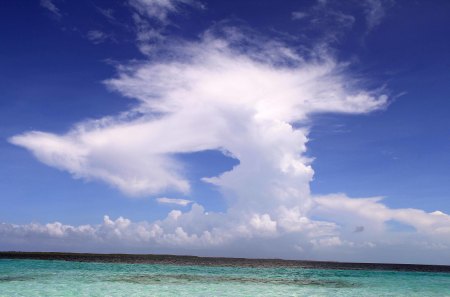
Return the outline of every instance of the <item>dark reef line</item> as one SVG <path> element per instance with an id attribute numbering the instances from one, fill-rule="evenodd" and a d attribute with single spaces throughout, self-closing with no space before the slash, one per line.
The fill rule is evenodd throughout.
<path id="1" fill-rule="evenodd" d="M 298 260 L 268 259 L 236 258 L 214 257 L 182 256 L 178 255 L 148 254 L 104 254 L 82 253 L 48 252 L 32 252 L 0 251 L 0 259 L 24 259 L 47 260 L 55 260 L 85 262 L 120 263 L 137 264 L 161 264 L 184 265 L 218 266 L 233 267 L 253 267 L 257 268 L 282 267 L 314 269 L 364 270 L 380 270 L 403 271 L 432 272 L 445 272 L 450 273 L 450 266 L 440 265 L 395 264 L 377 263 L 355 263 L 337 262 Z"/>

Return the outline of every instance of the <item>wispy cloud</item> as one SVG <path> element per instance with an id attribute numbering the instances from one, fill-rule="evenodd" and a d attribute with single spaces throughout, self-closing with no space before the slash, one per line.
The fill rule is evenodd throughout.
<path id="1" fill-rule="evenodd" d="M 291 14 L 291 19 L 297 22 L 301 22 L 304 28 L 307 28 L 310 33 L 309 39 L 321 42 L 328 46 L 339 42 L 342 38 L 352 30 L 357 19 L 360 18 L 365 20 L 365 28 L 362 39 L 371 31 L 380 24 L 387 14 L 387 11 L 395 4 L 395 0 L 367 0 L 359 1 L 357 5 L 347 5 L 350 3 L 335 1 L 329 1 L 317 0 L 309 7 L 304 8 L 300 11 L 293 11 Z"/>
<path id="2" fill-rule="evenodd" d="M 339 6 L 327 1 L 318 0 L 310 7 L 302 11 L 296 11 L 292 12 L 291 17 L 293 21 L 302 22 L 307 29 L 312 32 L 311 37 L 316 43 L 319 42 L 323 43 L 327 46 L 338 41 L 342 35 L 352 29 L 353 25 L 355 22 L 355 17 L 351 14 L 343 12 Z"/>
<path id="3" fill-rule="evenodd" d="M 163 23 L 168 21 L 168 15 L 179 12 L 181 8 L 188 6 L 200 8 L 204 8 L 204 5 L 200 1 L 192 0 L 128 0 L 129 5 L 136 9 L 139 14 L 150 18 L 155 19 Z"/>
<path id="4" fill-rule="evenodd" d="M 55 16 L 58 18 L 61 18 L 62 16 L 62 15 L 58 7 L 54 4 L 52 0 L 40 0 L 40 5 L 45 8 L 49 11 Z"/>
<path id="5" fill-rule="evenodd" d="M 360 2 L 364 6 L 368 31 L 370 31 L 381 23 L 383 18 L 386 16 L 386 10 L 394 5 L 395 1 L 393 0 L 365 0 Z"/>
<path id="6" fill-rule="evenodd" d="M 194 202 L 190 200 L 174 198 L 160 197 L 161 198 L 156 198 L 157 202 L 163 204 L 173 204 L 182 206 L 186 206 Z"/>
<path id="7" fill-rule="evenodd" d="M 292 12 L 292 19 L 294 20 L 298 20 L 306 18 L 308 15 L 307 13 L 300 11 L 294 11 L 296 12 Z"/>
<path id="8" fill-rule="evenodd" d="M 204 5 L 200 1 L 192 0 L 128 0 L 128 4 L 134 10 L 133 18 L 135 29 L 137 46 L 143 54 L 150 55 L 153 51 L 155 45 L 165 39 L 164 34 L 165 29 L 170 23 L 170 17 L 178 14 L 185 13 L 185 8 L 189 7 L 191 8 L 204 9 Z"/>
<path id="9" fill-rule="evenodd" d="M 111 21 L 115 21 L 116 19 L 114 15 L 114 10 L 110 8 L 104 8 L 96 7 L 97 11 L 106 18 Z"/>
<path id="10" fill-rule="evenodd" d="M 111 35 L 105 33 L 99 30 L 90 30 L 86 35 L 86 36 L 91 42 L 95 44 L 99 44 L 104 42 L 107 40 L 112 38 Z"/>

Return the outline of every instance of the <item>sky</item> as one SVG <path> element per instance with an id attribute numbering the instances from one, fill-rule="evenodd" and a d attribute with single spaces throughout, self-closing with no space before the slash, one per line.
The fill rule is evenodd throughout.
<path id="1" fill-rule="evenodd" d="M 161 0 L 87 1 L 39 0 L 26 2 L 14 1 L 0 3 L 0 210 L 0 250 L 190 254 L 205 256 L 256 257 L 364 262 L 450 264 L 450 83 L 450 4 L 446 1 L 367 0 L 359 1 L 235 1 Z"/>

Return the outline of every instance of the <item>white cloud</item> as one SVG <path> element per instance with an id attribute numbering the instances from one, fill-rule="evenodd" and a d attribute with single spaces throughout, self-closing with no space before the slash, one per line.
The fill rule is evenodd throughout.
<path id="1" fill-rule="evenodd" d="M 368 31 L 372 30 L 375 27 L 379 25 L 386 14 L 386 9 L 391 7 L 394 3 L 394 0 L 363 0 L 365 1 L 361 1 L 361 3 L 364 7 L 366 16 L 366 21 L 368 29 Z"/>
<path id="2" fill-rule="evenodd" d="M 291 16 L 292 21 L 302 21 L 302 28 L 306 27 L 309 29 L 301 31 L 306 36 L 315 43 L 329 45 L 339 42 L 346 33 L 353 29 L 353 26 L 358 18 L 365 19 L 365 29 L 362 38 L 366 35 L 383 21 L 386 16 L 388 9 L 395 5 L 395 0 L 364 0 L 353 3 L 344 3 L 337 1 L 329 1 L 317 0 L 309 7 L 300 11 L 292 11 Z M 351 33 L 356 36 L 359 34 L 356 30 Z"/>
<path id="3" fill-rule="evenodd" d="M 97 44 L 103 43 L 103 42 L 112 37 L 110 35 L 98 30 L 90 30 L 86 35 L 87 37 L 92 43 Z"/>
<path id="4" fill-rule="evenodd" d="M 350 228 L 355 228 L 352 224 L 356 221 L 360 221 L 363 225 L 365 231 L 369 226 L 372 231 L 383 233 L 388 230 L 386 223 L 393 220 L 406 225 L 412 226 L 420 234 L 438 238 L 445 235 L 450 235 L 450 216 L 438 211 L 428 213 L 422 210 L 414 209 L 392 209 L 381 203 L 382 198 L 378 197 L 374 198 L 356 199 L 349 198 L 344 195 L 335 194 L 327 196 L 318 197 L 314 200 L 318 203 L 314 211 L 325 216 L 333 216 L 334 220 L 346 225 Z"/>
<path id="5" fill-rule="evenodd" d="M 113 9 L 109 8 L 104 8 L 96 7 L 97 11 L 107 19 L 112 22 L 116 21 L 115 15 L 115 11 Z"/>
<path id="6" fill-rule="evenodd" d="M 310 114 L 324 112 L 364 113 L 383 107 L 386 103 L 386 96 L 375 97 L 369 92 L 351 89 L 351 81 L 340 66 L 330 60 L 301 63 L 296 59 L 293 66 L 275 66 L 274 61 L 283 59 L 292 61 L 290 56 L 285 57 L 269 48 L 260 52 L 258 57 L 252 57 L 230 47 L 227 41 L 206 36 L 202 42 L 187 44 L 173 48 L 175 60 L 161 62 L 150 62 L 120 66 L 118 77 L 105 81 L 108 87 L 136 100 L 139 104 L 135 111 L 121 116 L 80 123 L 63 135 L 34 131 L 11 137 L 11 142 L 29 149 L 43 163 L 71 173 L 76 178 L 101 180 L 118 188 L 127 194 L 134 196 L 156 194 L 169 189 L 187 193 L 190 187 L 182 166 L 172 154 L 194 152 L 210 149 L 221 149 L 238 158 L 241 163 L 235 169 L 220 176 L 203 179 L 226 190 L 230 189 L 237 195 L 236 204 L 269 209 L 279 203 L 271 197 L 276 196 L 287 204 L 297 205 L 301 197 L 308 197 L 309 185 L 313 172 L 307 159 L 301 155 L 306 151 L 307 129 L 293 129 L 292 123 L 306 123 Z M 140 113 L 139 117 L 134 116 L 136 110 Z"/>
<path id="7" fill-rule="evenodd" d="M 205 8 L 201 2 L 193 0 L 128 0 L 128 4 L 134 11 L 132 16 L 135 28 L 137 46 L 142 53 L 146 55 L 152 54 L 156 45 L 165 39 L 165 29 L 170 23 L 170 16 L 185 13 L 187 7 L 201 9 Z"/>
<path id="8" fill-rule="evenodd" d="M 58 18 L 59 18 L 62 16 L 60 11 L 58 7 L 54 4 L 52 0 L 40 0 L 40 5 L 45 8 Z"/>
<path id="9" fill-rule="evenodd" d="M 165 28 L 155 27 L 150 25 L 147 19 L 136 13 L 132 15 L 135 27 L 136 33 L 136 40 L 137 46 L 142 53 L 146 55 L 150 55 L 153 52 L 155 44 L 157 44 L 163 40 L 164 40 L 164 36 L 162 33 Z"/>
<path id="10" fill-rule="evenodd" d="M 171 211 L 164 221 L 150 223 L 133 223 L 121 218 L 113 222 L 106 216 L 103 224 L 86 229 L 88 235 L 109 243 L 118 239 L 153 243 L 162 247 L 209 247 L 221 244 L 234 245 L 237 239 L 248 240 L 248 245 L 254 244 L 254 240 L 283 236 L 298 251 L 301 243 L 299 237 L 311 238 L 336 236 L 336 224 L 311 220 L 307 216 L 314 203 L 310 196 L 309 183 L 314 175 L 309 160 L 305 155 L 310 114 L 326 112 L 351 113 L 364 113 L 385 107 L 387 96 L 376 96 L 370 92 L 357 90 L 341 66 L 328 57 L 306 61 L 285 45 L 269 43 L 265 45 L 234 30 L 229 30 L 229 39 L 216 38 L 212 32 L 206 33 L 201 42 L 173 46 L 170 50 L 173 59 L 119 66 L 117 77 L 105 82 L 108 87 L 138 102 L 134 109 L 119 116 L 79 123 L 64 135 L 34 131 L 12 137 L 10 141 L 31 151 L 41 162 L 72 174 L 76 178 L 101 180 L 132 196 L 156 194 L 169 190 L 187 193 L 190 187 L 183 165 L 173 154 L 218 149 L 240 160 L 238 166 L 218 176 L 204 177 L 203 181 L 218 186 L 229 206 L 227 213 L 209 213 L 195 203 L 189 212 Z M 56 223 L 55 227 L 39 226 L 40 234 L 53 237 L 73 233 L 77 228 Z M 30 232 L 30 226 L 7 226 L 7 230 Z M 248 38 L 251 48 L 242 48 L 234 44 L 241 44 L 242 38 Z M 158 201 L 182 203 L 191 202 L 165 198 Z"/>
<path id="11" fill-rule="evenodd" d="M 292 12 L 291 16 L 293 20 L 298 20 L 306 18 L 309 15 L 305 12 L 299 11 L 294 11 L 296 12 Z"/>
<path id="12" fill-rule="evenodd" d="M 256 230 L 257 232 L 265 234 L 276 234 L 277 228 L 277 222 L 272 220 L 269 214 L 263 214 L 261 215 L 255 214 L 251 217 L 250 222 L 250 226 Z"/>
<path id="13" fill-rule="evenodd" d="M 15 144 L 28 147 L 40 161 L 46 164 L 71 173 L 75 178 L 96 179 L 106 182 L 118 188 L 128 195 L 135 196 L 153 194 L 170 188 L 185 192 L 189 191 L 189 183 L 178 174 L 179 166 L 170 156 L 151 151 L 145 152 L 147 148 L 140 146 L 133 147 L 133 142 L 138 141 L 139 135 L 135 129 L 146 129 L 139 125 L 129 124 L 110 126 L 104 130 L 96 122 L 92 125 L 88 123 L 89 129 L 84 124 L 62 137 L 51 134 L 36 131 L 13 137 L 11 141 Z M 121 141 L 117 136 L 122 135 L 124 142 L 117 147 L 107 147 L 112 139 L 108 138 L 108 133 L 115 134 L 114 141 Z"/>
<path id="14" fill-rule="evenodd" d="M 200 5 L 197 1 L 191 0 L 129 0 L 128 2 L 132 7 L 138 11 L 140 15 L 159 20 L 161 22 L 166 22 L 169 14 L 178 12 L 180 7 L 184 5 L 195 6 Z"/>
<path id="15" fill-rule="evenodd" d="M 308 28 L 309 34 L 302 31 L 305 36 L 309 36 L 313 43 L 322 44 L 329 50 L 328 46 L 340 40 L 343 34 L 351 29 L 356 20 L 353 15 L 343 12 L 341 8 L 342 5 L 338 2 L 331 2 L 318 0 L 310 7 L 302 11 L 295 11 L 291 13 L 291 19 L 294 21 L 302 21 L 302 28 Z"/>
<path id="16" fill-rule="evenodd" d="M 242 256 L 263 256 L 297 258 L 384 261 L 399 247 L 405 249 L 402 260 L 411 262 L 434 261 L 433 254 L 415 260 L 413 251 L 437 250 L 444 254 L 449 244 L 450 217 L 438 211 L 430 213 L 414 209 L 392 209 L 381 203 L 381 198 L 352 199 L 340 194 L 313 198 L 309 186 L 314 174 L 310 159 L 305 156 L 311 115 L 319 113 L 340 113 L 361 114 L 384 108 L 387 103 L 387 96 L 358 88 L 344 67 L 327 55 L 307 60 L 285 45 L 259 42 L 255 36 L 248 37 L 235 30 L 230 30 L 226 38 L 219 38 L 208 31 L 199 42 L 172 45 L 164 58 L 119 66 L 117 76 L 104 82 L 109 87 L 137 103 L 133 109 L 118 116 L 78 123 L 65 134 L 31 131 L 12 137 L 10 141 L 31 151 L 38 160 L 48 165 L 70 173 L 76 178 L 102 181 L 131 196 L 155 195 L 170 190 L 188 194 L 190 187 L 189 174 L 175 154 L 217 149 L 239 160 L 239 165 L 217 176 L 202 177 L 201 181 L 217 185 L 229 207 L 224 213 L 208 212 L 201 206 L 189 200 L 161 197 L 158 203 L 192 204 L 189 211 L 172 210 L 165 219 L 153 222 L 133 222 L 124 218 L 113 220 L 106 216 L 102 224 L 89 226 L 70 226 L 59 223 L 19 225 L 0 224 L 0 249 L 21 246 L 45 248 L 49 244 L 60 249 L 83 250 L 79 242 L 91 242 L 91 250 L 157 251 Z M 415 228 L 416 232 L 391 232 L 385 225 L 390 219 Z"/>
<path id="17" fill-rule="evenodd" d="M 152 222 L 134 222 L 121 216 L 115 220 L 105 215 L 102 223 L 98 225 L 71 226 L 56 222 L 44 225 L 35 223 L 26 225 L 0 224 L 0 250 L 42 250 L 126 252 L 165 252 L 206 255 L 324 259 L 347 261 L 401 262 L 445 264 L 450 262 L 448 251 L 450 244 L 449 233 L 450 217 L 440 213 L 428 213 L 413 209 L 390 209 L 379 202 L 378 198 L 360 199 L 352 199 L 339 194 L 315 198 L 316 203 L 309 215 L 326 215 L 328 220 L 333 220 L 338 223 L 329 223 L 305 218 L 300 224 L 304 227 L 287 229 L 282 226 L 280 217 L 272 217 L 268 214 L 256 214 L 243 216 L 236 212 L 222 213 L 208 213 L 199 204 L 193 204 L 190 210 L 186 212 L 172 210 L 165 219 Z M 391 232 L 382 224 L 392 218 L 412 224 L 418 228 L 418 233 L 404 232 Z M 364 223 L 364 230 L 355 233 L 352 227 L 358 223 Z"/>
<path id="18" fill-rule="evenodd" d="M 182 206 L 186 206 L 192 203 L 193 201 L 185 199 L 170 198 L 164 197 L 159 197 L 161 198 L 156 198 L 157 202 L 163 204 L 174 204 Z"/>

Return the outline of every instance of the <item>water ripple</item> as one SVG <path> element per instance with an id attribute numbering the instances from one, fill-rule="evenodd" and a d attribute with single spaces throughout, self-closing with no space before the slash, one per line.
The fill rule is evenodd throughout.
<path id="1" fill-rule="evenodd" d="M 110 278 L 109 281 L 114 282 L 123 282 L 139 284 L 150 284 L 171 283 L 201 282 L 204 283 L 224 283 L 228 282 L 233 283 L 243 283 L 262 284 L 281 285 L 312 286 L 317 286 L 339 288 L 343 288 L 358 287 L 356 283 L 340 280 L 297 278 L 290 279 L 286 278 L 260 278 L 248 277 L 226 276 L 196 275 L 186 274 L 144 274 L 140 275 L 126 275 Z"/>

